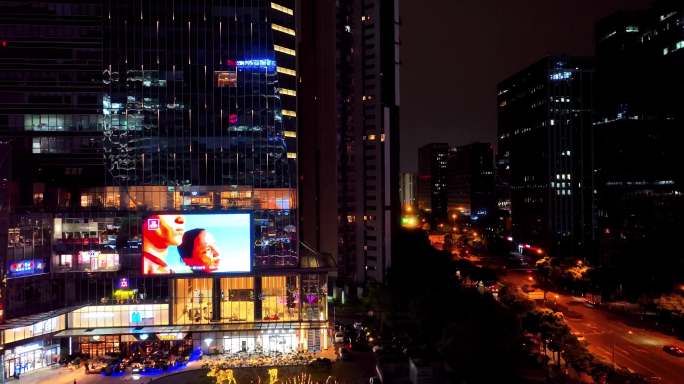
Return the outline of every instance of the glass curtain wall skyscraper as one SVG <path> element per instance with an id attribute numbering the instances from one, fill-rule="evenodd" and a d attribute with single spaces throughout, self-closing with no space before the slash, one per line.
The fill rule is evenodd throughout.
<path id="1" fill-rule="evenodd" d="M 255 208 L 256 259 L 258 265 L 296 265 L 296 75 L 295 26 L 292 8 L 265 1 L 172 2 L 171 6 L 165 2 L 112 1 L 105 6 L 104 93 L 102 101 L 105 163 L 108 188 L 93 191 L 93 205 L 122 210 L 236 209 Z"/>
<path id="2" fill-rule="evenodd" d="M 0 81 L 10 87 L 22 109 L 0 97 L 0 131 L 4 142 L 0 154 L 13 159 L 0 163 L 9 181 L 1 186 L 10 211 L 0 216 L 1 245 L 6 238 L 9 257 L 4 259 L 2 308 L 5 322 L 0 324 L 6 376 L 17 372 L 17 362 L 36 361 L 32 370 L 57 362 L 51 356 L 79 351 L 92 357 L 110 353 L 126 354 L 136 346 L 168 341 L 172 348 L 226 352 L 289 352 L 327 347 L 327 265 L 309 255 L 300 257 L 297 215 L 297 12 L 295 0 L 135 1 L 104 0 L 56 4 L 0 2 L 0 28 L 8 36 L 0 62 Z M 238 242 L 249 258 L 248 269 L 192 270 L 174 274 L 141 270 L 145 234 L 160 225 L 161 217 L 143 220 L 147 215 L 175 212 L 174 223 L 214 221 L 214 240 L 226 244 L 221 251 L 232 256 Z M 231 238 L 226 231 L 231 217 L 250 216 L 241 238 Z M 208 230 L 191 241 L 193 249 L 210 249 Z M 146 339 L 136 338 L 130 330 L 155 325 Z M 31 172 L 17 172 L 22 161 L 31 165 Z M 174 251 L 180 256 L 188 229 Z M 29 79 L 42 89 L 24 86 Z M 100 327 L 111 327 L 106 337 Z M 179 334 L 174 326 L 185 326 Z"/>

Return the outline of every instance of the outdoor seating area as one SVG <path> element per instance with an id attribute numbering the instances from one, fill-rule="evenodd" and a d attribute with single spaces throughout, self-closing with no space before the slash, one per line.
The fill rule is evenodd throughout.
<path id="1" fill-rule="evenodd" d="M 106 376 L 118 376 L 128 373 L 143 375 L 155 375 L 170 372 L 185 367 L 189 361 L 193 361 L 199 359 L 201 355 L 200 351 L 187 352 L 179 356 L 171 354 L 168 351 L 158 350 L 148 354 L 139 352 L 123 357 L 119 354 L 109 354 L 92 358 L 79 354 L 74 355 L 69 359 L 63 359 L 62 365 L 74 369 L 78 369 L 83 366 L 87 374 L 100 374 Z"/>

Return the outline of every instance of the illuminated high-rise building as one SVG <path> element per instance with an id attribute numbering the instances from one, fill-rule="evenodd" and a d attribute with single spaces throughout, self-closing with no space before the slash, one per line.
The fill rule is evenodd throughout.
<path id="1" fill-rule="evenodd" d="M 17 98 L 0 98 L 0 133 L 12 156 L 7 198 L 11 209 L 7 214 L 8 259 L 3 260 L 4 270 L 2 339 L 6 376 L 15 375 L 19 360 L 36 369 L 54 363 L 56 355 L 80 352 L 90 356 L 129 352 L 156 341 L 178 354 L 192 355 L 202 351 L 237 352 L 318 350 L 327 346 L 327 274 L 330 266 L 314 252 L 300 252 L 297 182 L 298 15 L 295 0 L 198 2 L 190 0 L 164 1 L 122 1 L 62 2 L 58 4 L 0 2 L 0 41 L 0 80 Z M 21 172 L 22 161 L 32 172 Z"/>
<path id="2" fill-rule="evenodd" d="M 447 192 L 447 177 L 449 150 L 449 145 L 446 143 L 430 143 L 419 148 L 418 155 L 417 198 L 418 209 L 428 213 L 433 222 L 439 220 L 444 220 L 447 216 L 448 200 Z"/>
<path id="3" fill-rule="evenodd" d="M 593 219 L 591 156 L 592 147 L 591 132 L 593 68 L 591 61 L 583 58 L 563 57 L 546 57 L 498 84 L 498 169 L 500 180 L 509 190 L 512 213 L 513 237 L 517 242 L 534 244 L 554 254 L 581 255 L 592 235 Z"/>
<path id="4" fill-rule="evenodd" d="M 680 163 L 680 143 L 684 137 L 681 127 L 684 121 L 682 88 L 684 84 L 684 14 L 684 4 L 679 1 L 655 1 L 649 9 L 633 12 L 618 12 L 600 21 L 596 27 L 596 106 L 593 123 L 595 142 L 595 197 L 597 208 L 597 237 L 599 241 L 598 253 L 600 262 L 613 266 L 625 266 L 646 252 L 655 256 L 647 264 L 653 268 L 636 267 L 639 276 L 625 281 L 625 292 L 635 287 L 640 290 L 641 282 L 649 281 L 649 289 L 668 290 L 676 275 L 664 274 L 660 272 L 681 270 L 682 259 L 670 252 L 674 241 L 684 228 L 684 196 L 682 192 L 683 178 Z"/>

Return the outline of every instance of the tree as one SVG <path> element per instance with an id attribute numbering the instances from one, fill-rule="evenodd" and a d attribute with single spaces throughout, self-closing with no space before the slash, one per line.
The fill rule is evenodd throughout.
<path id="1" fill-rule="evenodd" d="M 499 291 L 498 296 L 500 301 L 511 309 L 515 313 L 520 315 L 530 311 L 534 308 L 535 305 L 533 301 L 529 299 L 527 295 L 517 286 L 504 286 Z"/>

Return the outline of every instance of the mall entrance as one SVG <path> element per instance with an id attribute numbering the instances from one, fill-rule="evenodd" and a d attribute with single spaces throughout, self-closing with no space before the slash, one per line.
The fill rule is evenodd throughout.
<path id="1" fill-rule="evenodd" d="M 279 353 L 284 354 L 298 351 L 298 339 L 295 333 L 285 333 L 283 330 L 283 333 L 263 334 L 254 335 L 249 333 L 229 335 L 223 337 L 223 353 L 227 354 L 244 353 L 261 353 L 266 354 Z"/>
<path id="2" fill-rule="evenodd" d="M 79 346 L 81 353 L 91 358 L 95 358 L 115 355 L 123 357 L 138 356 L 150 356 L 156 353 L 178 356 L 188 355 L 192 350 L 192 338 L 180 333 L 175 334 L 155 334 L 127 335 L 99 336 L 79 337 Z"/>

